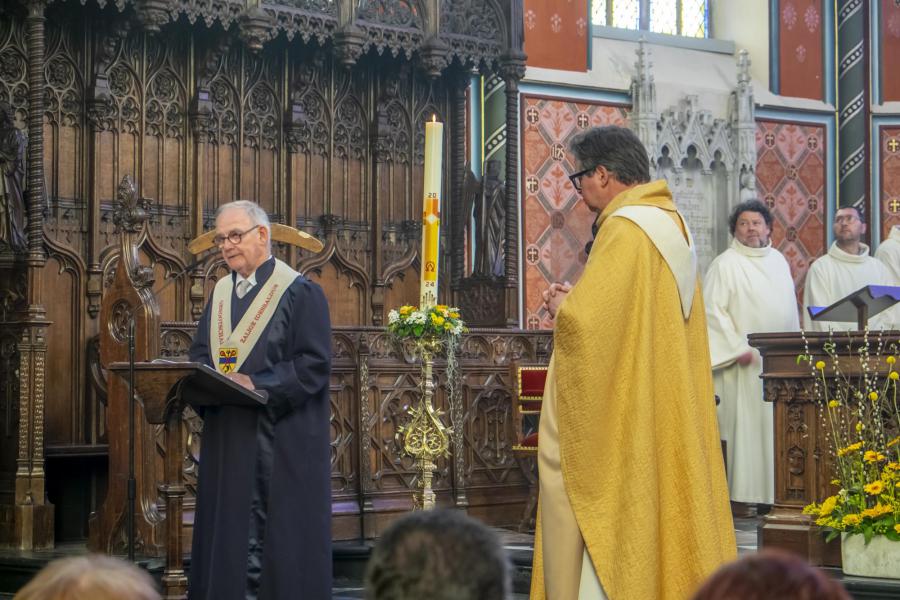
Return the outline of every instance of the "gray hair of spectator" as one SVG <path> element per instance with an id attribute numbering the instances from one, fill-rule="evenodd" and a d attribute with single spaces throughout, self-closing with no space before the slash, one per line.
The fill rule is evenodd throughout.
<path id="1" fill-rule="evenodd" d="M 649 161 L 646 149 L 634 132 L 626 128 L 614 126 L 604 126 L 591 128 L 576 135 L 570 142 L 570 148 L 575 158 L 583 168 L 602 166 L 624 185 L 634 185 L 650 182 Z"/>
<path id="2" fill-rule="evenodd" d="M 160 600 L 160 596 L 149 574 L 132 564 L 116 558 L 102 555 L 86 555 L 55 560 L 46 566 L 24 587 L 14 596 L 14 600 Z"/>
<path id="3" fill-rule="evenodd" d="M 390 526 L 377 542 L 368 564 L 366 576 L 366 595 L 371 600 L 503 600 L 510 592 L 509 566 L 503 549 L 496 534 L 484 525 L 459 512 L 446 510 L 414 511 Z"/>
<path id="4" fill-rule="evenodd" d="M 766 204 L 758 200 L 749 200 L 736 205 L 729 217 L 729 224 L 730 232 L 733 236 L 735 232 L 737 221 L 740 216 L 743 212 L 755 212 L 760 214 L 764 219 L 768 228 L 771 230 L 773 219 L 771 212 Z"/>
<path id="5" fill-rule="evenodd" d="M 269 234 L 268 239 L 268 246 L 271 251 L 271 223 L 267 213 L 257 203 L 247 200 L 236 200 L 219 206 L 215 214 L 216 220 L 224 212 L 230 210 L 243 210 L 250 219 L 252 224 L 266 229 Z"/>

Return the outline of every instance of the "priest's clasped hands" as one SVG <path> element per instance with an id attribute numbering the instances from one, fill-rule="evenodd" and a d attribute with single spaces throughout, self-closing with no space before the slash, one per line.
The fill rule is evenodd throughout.
<path id="1" fill-rule="evenodd" d="M 542 292 L 542 296 L 544 307 L 549 313 L 551 318 L 555 318 L 557 311 L 571 289 L 572 285 L 567 281 L 562 283 L 558 282 L 552 283 L 546 291 Z"/>

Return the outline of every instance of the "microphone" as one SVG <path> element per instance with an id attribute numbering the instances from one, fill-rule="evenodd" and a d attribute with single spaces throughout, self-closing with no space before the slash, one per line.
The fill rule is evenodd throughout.
<path id="1" fill-rule="evenodd" d="M 212 247 L 197 254 L 195 259 L 189 263 L 182 269 L 173 275 L 168 277 L 167 280 L 159 289 L 150 291 L 150 299 L 157 300 L 162 292 L 179 280 L 186 274 L 206 261 L 211 254 Z M 126 312 L 126 316 L 131 320 L 134 316 L 134 311 L 138 308 L 138 304 L 130 307 Z"/>

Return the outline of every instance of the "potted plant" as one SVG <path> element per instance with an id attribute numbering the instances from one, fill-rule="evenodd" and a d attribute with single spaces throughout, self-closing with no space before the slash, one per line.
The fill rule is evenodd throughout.
<path id="1" fill-rule="evenodd" d="M 805 513 L 815 518 L 815 523 L 827 531 L 826 541 L 841 535 L 843 571 L 848 574 L 875 577 L 900 578 L 900 434 L 900 404 L 898 394 L 897 348 L 893 344 L 885 350 L 882 340 L 878 339 L 875 353 L 871 352 L 867 333 L 861 346 L 854 348 L 849 343 L 844 352 L 833 340 L 824 345 L 825 356 L 801 355 L 798 360 L 808 360 L 815 375 L 815 394 L 819 402 L 820 414 L 828 430 L 834 473 L 832 484 L 838 488 L 838 493 L 803 508 Z"/>

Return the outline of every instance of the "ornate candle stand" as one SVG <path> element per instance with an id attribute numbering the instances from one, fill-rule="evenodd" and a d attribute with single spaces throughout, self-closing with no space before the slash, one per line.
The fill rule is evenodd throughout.
<path id="1" fill-rule="evenodd" d="M 409 413 L 412 419 L 397 432 L 402 438 L 404 451 L 415 459 L 420 471 L 418 490 L 414 495 L 415 510 L 429 510 L 435 507 L 435 496 L 432 486 L 433 473 L 436 469 L 435 459 L 449 455 L 449 445 L 452 429 L 445 426 L 440 419 L 441 413 L 434 408 L 433 403 L 434 394 L 433 367 L 435 354 L 440 351 L 443 342 L 439 339 L 430 339 L 422 338 L 415 341 L 415 356 L 422 359 L 422 393 L 418 405 L 410 408 Z"/>

